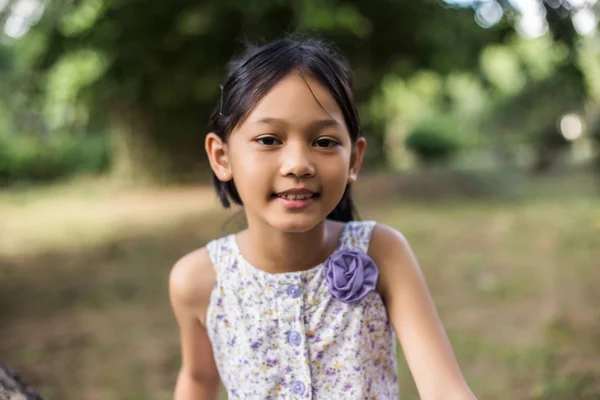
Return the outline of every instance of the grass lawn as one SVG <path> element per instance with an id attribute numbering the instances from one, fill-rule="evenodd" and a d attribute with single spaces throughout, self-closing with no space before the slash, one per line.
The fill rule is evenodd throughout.
<path id="1" fill-rule="evenodd" d="M 81 189 L 40 189 L 32 192 L 14 191 L 0 193 L 0 360 L 22 375 L 45 397 L 60 400 L 170 399 L 180 359 L 177 329 L 168 304 L 167 277 L 171 266 L 182 255 L 222 233 L 222 226 L 230 214 L 220 211 L 209 188 L 144 191 L 102 190 L 92 185 Z M 480 399 L 600 399 L 600 230 L 600 200 L 588 190 L 579 191 L 559 181 L 536 186 L 530 195 L 509 199 L 406 200 L 390 194 L 385 180 L 364 189 L 359 205 L 363 219 L 375 219 L 400 229 L 411 242 L 469 384 Z M 407 367 L 399 353 L 402 399 L 418 399 Z"/>

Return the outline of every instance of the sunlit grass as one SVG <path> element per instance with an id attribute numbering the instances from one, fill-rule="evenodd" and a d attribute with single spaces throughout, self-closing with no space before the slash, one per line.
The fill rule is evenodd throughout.
<path id="1" fill-rule="evenodd" d="M 209 187 L 190 188 L 148 189 L 128 190 L 105 181 L 77 181 L 66 184 L 49 186 L 45 188 L 23 188 L 0 192 L 0 256 L 13 256 L 39 254 L 57 249 L 81 252 L 124 237 L 134 236 L 141 232 L 159 231 L 198 215 L 218 205 Z"/>

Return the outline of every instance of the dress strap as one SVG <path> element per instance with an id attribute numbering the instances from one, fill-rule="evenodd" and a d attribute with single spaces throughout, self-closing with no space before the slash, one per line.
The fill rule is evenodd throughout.
<path id="1" fill-rule="evenodd" d="M 218 276 L 229 264 L 230 264 L 234 255 L 234 250 L 231 245 L 232 235 L 213 240 L 206 244 L 207 249 L 214 268 Z"/>
<path id="2" fill-rule="evenodd" d="M 340 241 L 340 248 L 359 251 L 366 253 L 369 247 L 372 232 L 376 224 L 376 221 L 351 221 L 346 223 Z"/>

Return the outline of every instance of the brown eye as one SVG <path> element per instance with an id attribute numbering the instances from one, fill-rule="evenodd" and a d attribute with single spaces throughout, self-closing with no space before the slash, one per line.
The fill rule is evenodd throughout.
<path id="1" fill-rule="evenodd" d="M 340 143 L 336 141 L 328 138 L 321 138 L 323 139 L 318 139 L 315 143 L 316 146 L 319 147 L 332 147 L 340 145 L 338 144 Z"/>
<path id="2" fill-rule="evenodd" d="M 263 137 L 256 139 L 256 142 L 265 146 L 271 146 L 279 144 L 281 144 L 281 142 L 275 138 L 274 137 L 266 136 L 264 137 Z"/>

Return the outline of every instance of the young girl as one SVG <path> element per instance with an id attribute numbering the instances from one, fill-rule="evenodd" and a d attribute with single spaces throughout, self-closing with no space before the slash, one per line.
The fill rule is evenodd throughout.
<path id="1" fill-rule="evenodd" d="M 213 241 L 177 261 L 170 275 L 171 304 L 179 324 L 182 348 L 182 364 L 175 390 L 175 400 L 217 399 L 220 380 L 230 399 L 338 399 L 399 399 L 396 365 L 396 336 L 402 347 L 422 399 L 475 399 L 464 380 L 417 263 L 405 238 L 392 228 L 371 221 L 355 222 L 350 186 L 356 181 L 366 147 L 353 97 L 351 75 L 344 61 L 320 41 L 283 39 L 247 51 L 240 59 L 232 62 L 205 143 L 218 195 L 225 208 L 232 202 L 243 205 L 248 229 Z"/>

